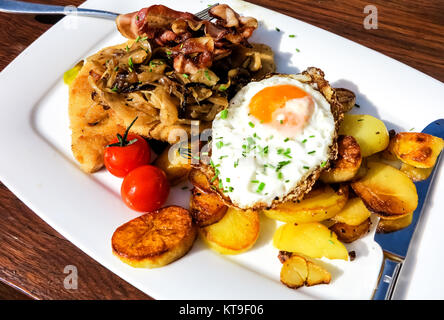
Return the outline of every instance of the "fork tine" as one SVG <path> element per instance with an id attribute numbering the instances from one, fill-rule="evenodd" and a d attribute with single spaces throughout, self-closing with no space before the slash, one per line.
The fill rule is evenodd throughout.
<path id="1" fill-rule="evenodd" d="M 211 18 L 211 16 L 209 14 L 210 9 L 211 9 L 216 6 L 220 4 L 218 3 L 216 3 L 201 11 L 195 14 L 197 17 L 203 20 L 210 20 Z"/>

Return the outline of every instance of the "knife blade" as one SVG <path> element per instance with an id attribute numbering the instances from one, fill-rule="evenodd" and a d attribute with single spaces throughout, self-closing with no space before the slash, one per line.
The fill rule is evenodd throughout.
<path id="1" fill-rule="evenodd" d="M 374 239 L 379 244 L 383 251 L 384 255 L 383 263 L 381 269 L 378 280 L 378 284 L 373 296 L 373 300 L 391 300 L 397 280 L 408 251 L 410 243 L 423 211 L 427 199 L 428 193 L 433 182 L 435 173 L 439 165 L 441 154 L 437 160 L 435 166 L 427 180 L 415 182 L 418 195 L 418 206 L 414 212 L 411 224 L 406 228 L 390 233 L 376 233 Z M 422 132 L 444 139 L 444 119 L 439 119 L 430 123 Z"/>

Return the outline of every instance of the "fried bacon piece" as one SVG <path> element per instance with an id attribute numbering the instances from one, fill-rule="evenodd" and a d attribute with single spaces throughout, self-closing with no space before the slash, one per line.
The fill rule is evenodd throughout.
<path id="1" fill-rule="evenodd" d="M 213 7 L 210 11 L 210 15 L 215 18 L 215 22 L 200 19 L 191 13 L 176 11 L 162 5 L 154 5 L 136 12 L 120 15 L 116 20 L 117 26 L 122 35 L 130 39 L 135 39 L 139 37 L 148 37 L 153 47 L 166 47 L 169 54 L 174 60 L 174 68 L 177 72 L 194 74 L 200 69 L 209 68 L 215 60 L 222 59 L 231 53 L 231 47 L 239 44 L 250 47 L 247 40 L 258 26 L 257 20 L 251 17 L 242 17 L 227 5 L 220 5 Z"/>

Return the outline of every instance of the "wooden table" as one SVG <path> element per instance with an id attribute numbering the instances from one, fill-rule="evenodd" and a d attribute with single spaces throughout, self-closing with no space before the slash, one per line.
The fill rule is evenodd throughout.
<path id="1" fill-rule="evenodd" d="M 42 299 L 146 299 L 150 298 L 103 267 L 70 243 L 37 216 L 9 191 L 4 185 L 0 183 L 0 245 L 0 298 L 19 299 L 29 298 Z M 369 1 L 351 0 L 255 0 L 252 2 L 286 14 L 333 32 L 381 52 L 407 64 L 439 80 L 444 82 L 444 11 L 442 7 L 442 0 L 375 0 Z M 0 13 L 0 36 L 2 47 L 0 54 L 0 71 L 4 68 L 23 50 L 58 20 L 50 17 L 39 17 L 20 15 L 11 15 Z M 363 28 L 364 7 L 370 3 L 377 6 L 378 12 L 378 29 L 367 30 Z M 79 281 L 77 290 L 64 289 L 63 281 L 66 276 L 63 271 L 66 265 L 75 265 L 78 269 Z M 79 5 L 83 0 L 40 0 L 35 2 L 64 5 Z M 326 48 L 327 51 L 335 48 Z"/>

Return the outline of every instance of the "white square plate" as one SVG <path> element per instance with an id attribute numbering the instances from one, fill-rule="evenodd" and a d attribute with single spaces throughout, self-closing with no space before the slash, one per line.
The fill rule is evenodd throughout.
<path id="1" fill-rule="evenodd" d="M 277 224 L 266 218 L 262 220 L 260 237 L 251 251 L 238 256 L 221 256 L 208 249 L 199 240 L 185 257 L 163 268 L 150 270 L 132 268 L 120 262 L 111 252 L 110 240 L 115 228 L 138 215 L 123 205 L 119 192 L 121 180 L 113 177 L 104 171 L 91 175 L 84 174 L 77 166 L 70 149 L 71 142 L 67 109 L 68 91 L 62 80 L 63 73 L 77 62 L 105 46 L 124 42 L 112 21 L 91 18 L 69 17 L 63 19 L 44 34 L 9 65 L 0 75 L 0 95 L 2 99 L 3 116 L 0 131 L 2 138 L 2 150 L 8 150 L 0 158 L 0 177 L 2 182 L 38 215 L 70 241 L 107 268 L 141 290 L 159 299 L 371 299 L 381 263 L 382 253 L 371 234 L 349 246 L 348 250 L 355 250 L 358 256 L 353 262 L 327 261 L 333 280 L 331 284 L 293 290 L 287 288 L 279 282 L 280 263 L 277 258 L 277 250 L 272 247 L 271 238 Z M 241 14 L 257 17 L 261 24 L 251 41 L 269 44 L 274 50 L 279 73 L 297 73 L 312 65 L 322 69 L 333 86 L 349 88 L 356 93 L 360 113 L 372 114 L 383 120 L 389 129 L 408 130 L 413 127 L 419 131 L 430 122 L 443 116 L 444 86 L 441 82 L 381 54 L 323 30 L 284 15 L 245 2 L 225 1 Z M 440 226 L 444 225 L 444 217 L 438 209 L 444 207 L 444 198 L 436 196 L 444 193 L 443 170 L 440 169 L 425 211 L 402 275 L 398 297 L 409 298 L 443 298 L 440 283 L 432 278 L 438 274 L 444 258 L 440 245 L 444 239 Z M 121 12 L 131 12 L 151 4 L 146 1 L 91 0 L 84 3 L 83 7 Z M 211 2 L 203 1 L 180 2 L 169 0 L 162 3 L 177 10 L 199 12 Z M 188 207 L 189 192 L 178 187 L 172 190 L 168 202 Z"/>

